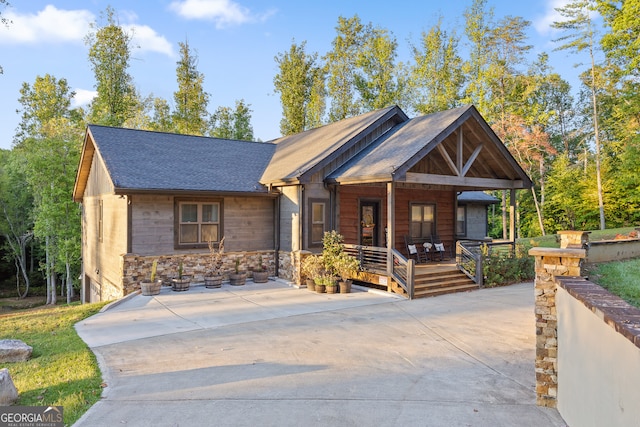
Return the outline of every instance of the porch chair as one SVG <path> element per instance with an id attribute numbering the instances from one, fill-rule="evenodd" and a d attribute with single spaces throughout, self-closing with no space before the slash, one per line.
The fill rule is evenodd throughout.
<path id="1" fill-rule="evenodd" d="M 422 253 L 422 246 L 412 241 L 414 240 L 408 235 L 404 236 L 406 250 L 407 250 L 408 259 L 415 259 L 417 264 L 418 263 L 426 262 L 427 260 L 424 253 Z"/>
<path id="2" fill-rule="evenodd" d="M 436 261 L 436 258 L 441 261 L 451 259 L 450 250 L 445 247 L 444 243 L 437 234 L 432 234 L 431 239 L 432 247 L 430 252 L 431 254 L 432 260 Z"/>

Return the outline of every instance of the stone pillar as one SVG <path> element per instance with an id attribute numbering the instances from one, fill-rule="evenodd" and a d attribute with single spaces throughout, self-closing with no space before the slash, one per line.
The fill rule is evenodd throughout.
<path id="1" fill-rule="evenodd" d="M 587 247 L 589 240 L 589 236 L 590 232 L 584 231 L 559 231 L 558 234 L 560 237 L 560 248 L 568 248 L 583 249 Z"/>
<path id="2" fill-rule="evenodd" d="M 580 276 L 580 268 L 581 262 L 586 256 L 585 249 L 542 248 L 536 247 L 531 249 L 528 254 L 535 257 L 535 306 L 536 328 L 536 355 L 535 366 L 537 405 L 555 408 L 557 403 L 557 353 L 558 349 L 557 336 L 557 316 L 555 298 L 557 288 L 555 281 L 555 276 Z"/>

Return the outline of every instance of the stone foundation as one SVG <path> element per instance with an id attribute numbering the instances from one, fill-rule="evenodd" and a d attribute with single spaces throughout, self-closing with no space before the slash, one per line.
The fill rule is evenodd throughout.
<path id="1" fill-rule="evenodd" d="M 195 282 L 204 282 L 204 276 L 210 269 L 210 253 L 194 253 L 162 256 L 141 256 L 133 254 L 125 254 L 122 259 L 123 269 L 123 276 L 122 281 L 124 290 L 123 294 L 126 295 L 139 289 L 139 283 L 144 280 L 149 280 L 153 261 L 157 259 L 157 267 L 156 272 L 157 278 L 168 284 L 172 278 L 177 277 L 180 261 L 183 265 L 183 275 L 188 276 Z M 231 252 L 223 254 L 223 280 L 228 280 L 228 275 L 235 271 L 236 259 L 240 260 L 240 270 L 247 271 L 251 278 L 251 272 L 259 266 L 260 256 L 262 257 L 262 264 L 266 266 L 270 276 L 275 276 L 276 270 L 274 251 L 257 251 L 253 252 Z"/>

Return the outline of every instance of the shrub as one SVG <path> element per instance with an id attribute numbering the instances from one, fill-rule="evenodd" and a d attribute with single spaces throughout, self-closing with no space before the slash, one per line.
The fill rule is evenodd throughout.
<path id="1" fill-rule="evenodd" d="M 523 281 L 532 280 L 534 277 L 534 259 L 527 254 L 528 250 L 523 244 L 516 244 L 515 251 L 489 251 L 487 246 L 485 245 L 482 252 L 483 258 L 483 265 L 484 285 L 488 287 L 503 286 Z"/>

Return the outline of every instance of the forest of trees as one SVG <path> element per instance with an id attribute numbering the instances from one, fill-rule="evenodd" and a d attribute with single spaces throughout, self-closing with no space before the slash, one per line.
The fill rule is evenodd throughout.
<path id="1" fill-rule="evenodd" d="M 421 115 L 473 103 L 531 177 L 535 187 L 518 193 L 518 237 L 538 236 L 566 229 L 601 229 L 640 224 L 640 78 L 640 0 L 576 0 L 557 10 L 563 18 L 552 25 L 559 33 L 555 48 L 589 58 L 578 70 L 581 86 L 575 89 L 549 65 L 547 53 L 531 58 L 527 35 L 530 23 L 521 17 L 498 16 L 487 0 L 470 0 L 459 30 L 447 28 L 444 18 L 420 34 L 419 40 L 410 45 L 411 60 L 398 62 L 398 42 L 389 30 L 355 17 L 337 17 L 335 37 L 325 53 L 307 52 L 306 41 L 295 42 L 274 57 L 278 70 L 272 82 L 282 104 L 281 134 L 288 135 L 396 103 L 410 115 Z M 22 85 L 19 96 L 21 118 L 11 150 L 0 150 L 0 277 L 8 277 L 20 296 L 26 295 L 31 284 L 46 284 L 47 303 L 54 303 L 61 290 L 70 302 L 80 269 L 80 208 L 71 198 L 86 123 L 249 140 L 254 140 L 250 105 L 244 100 L 209 111 L 211 96 L 202 89 L 205 76 L 198 68 L 197 54 L 186 39 L 180 46 L 180 57 L 176 65 L 176 88 L 171 101 L 138 93 L 129 69 L 132 37 L 117 22 L 115 10 L 107 8 L 85 39 L 97 95 L 87 108 L 70 108 L 74 94 L 63 77 L 46 74 Z M 491 236 L 501 238 L 506 234 L 506 221 L 499 211 L 492 217 Z M 508 194 L 496 193 L 504 206 L 509 206 Z"/>

